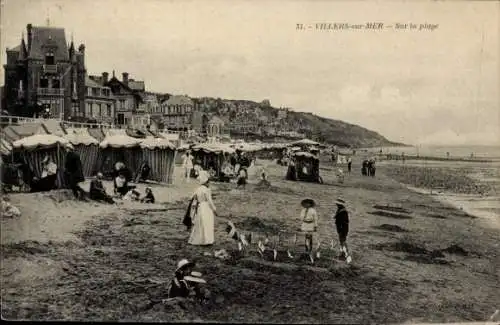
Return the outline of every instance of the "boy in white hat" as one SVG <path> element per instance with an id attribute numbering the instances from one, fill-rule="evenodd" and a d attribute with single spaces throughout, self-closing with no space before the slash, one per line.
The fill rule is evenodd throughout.
<path id="1" fill-rule="evenodd" d="M 348 253 L 347 246 L 346 242 L 349 229 L 349 216 L 347 211 L 345 207 L 345 202 L 342 198 L 338 198 L 335 203 L 337 206 L 337 210 L 334 216 L 335 223 L 337 232 L 339 237 L 340 247 L 341 255 L 338 257 L 342 259 L 345 258 L 349 264 L 351 260 L 350 254 Z"/>
<path id="2" fill-rule="evenodd" d="M 177 298 L 175 297 L 185 298 L 189 297 L 193 291 L 197 298 L 204 299 L 206 295 L 199 285 L 207 282 L 201 278 L 201 273 L 197 272 L 193 272 L 193 270 L 195 263 L 191 262 L 186 259 L 182 259 L 182 260 L 178 262 L 177 267 L 174 278 L 171 282 L 168 292 L 168 298 Z"/>

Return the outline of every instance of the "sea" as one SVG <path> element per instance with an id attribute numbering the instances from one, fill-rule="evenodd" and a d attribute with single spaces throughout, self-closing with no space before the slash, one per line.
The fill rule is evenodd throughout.
<path id="1" fill-rule="evenodd" d="M 472 167 L 473 170 L 469 176 L 479 182 L 483 183 L 487 183 L 497 190 L 495 194 L 489 196 L 471 195 L 461 195 L 453 193 L 438 192 L 427 189 L 408 187 L 414 191 L 431 195 L 438 200 L 452 205 L 472 215 L 474 215 L 486 222 L 489 226 L 500 230 L 500 145 L 498 146 L 423 146 L 401 147 L 382 147 L 366 149 L 361 150 L 373 154 L 379 153 L 399 155 L 444 158 L 473 158 L 490 161 L 488 162 L 470 162 L 419 160 L 406 160 L 404 165 L 411 166 L 413 165 L 420 166 L 424 165 L 428 167 L 463 166 Z M 388 161 L 384 163 L 397 163 L 394 161 Z"/>
<path id="2" fill-rule="evenodd" d="M 496 161 L 500 161 L 500 145 L 496 146 L 429 146 L 425 146 L 394 147 L 381 147 L 364 149 L 371 153 L 379 153 L 381 149 L 383 154 L 394 154 L 399 155 L 403 154 L 409 156 L 417 156 L 415 155 L 430 157 L 444 158 L 448 157 L 453 158 L 470 158 L 471 154 L 475 158 L 479 158 Z"/>

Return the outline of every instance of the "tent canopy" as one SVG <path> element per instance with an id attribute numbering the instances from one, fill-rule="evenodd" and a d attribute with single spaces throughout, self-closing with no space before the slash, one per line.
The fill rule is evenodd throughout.
<path id="1" fill-rule="evenodd" d="M 13 148 L 18 149 L 24 149 L 31 150 L 40 147 L 46 148 L 55 146 L 60 145 L 66 147 L 70 144 L 68 140 L 58 136 L 49 134 L 37 134 L 35 135 L 29 136 L 16 141 L 12 145 Z"/>
<path id="2" fill-rule="evenodd" d="M 302 157 L 307 158 L 318 159 L 318 157 L 317 156 L 310 153 L 309 152 L 299 151 L 300 152 L 295 152 L 293 155 L 297 157 Z"/>
<path id="3" fill-rule="evenodd" d="M 146 149 L 154 150 L 155 149 L 170 149 L 175 150 L 176 148 L 169 140 L 162 138 L 156 138 L 151 136 L 141 141 L 140 146 L 141 148 Z"/>
<path id="4" fill-rule="evenodd" d="M 134 138 L 129 136 L 125 134 L 119 134 L 115 135 L 110 135 L 106 136 L 104 140 L 100 143 L 100 147 L 104 149 L 109 147 L 116 148 L 130 148 L 135 147 L 140 145 L 141 139 Z"/>
<path id="5" fill-rule="evenodd" d="M 93 144 L 98 145 L 99 141 L 90 135 L 87 129 L 75 128 L 76 129 L 69 128 L 67 130 L 66 128 L 67 134 L 63 137 L 66 138 L 71 144 L 76 145 L 81 145 L 79 144 L 87 145 L 91 145 Z"/>
<path id="6" fill-rule="evenodd" d="M 206 152 L 219 153 L 227 153 L 231 154 L 235 152 L 235 150 L 229 146 L 221 143 L 215 144 L 209 144 L 205 143 L 203 144 L 199 144 L 192 147 L 192 151 L 197 151 L 201 150 Z"/>
<path id="7" fill-rule="evenodd" d="M 313 141 L 309 139 L 303 139 L 291 143 L 291 145 L 320 145 L 320 143 Z"/>

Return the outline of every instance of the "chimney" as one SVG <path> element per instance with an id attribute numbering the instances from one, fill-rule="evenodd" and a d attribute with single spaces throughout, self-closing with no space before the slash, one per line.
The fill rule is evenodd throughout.
<path id="1" fill-rule="evenodd" d="M 128 80 L 129 74 L 127 72 L 123 72 L 122 75 L 122 81 L 127 87 L 128 85 L 128 84 L 129 78 Z"/>
<path id="2" fill-rule="evenodd" d="M 30 53 L 32 42 L 32 24 L 27 24 L 27 29 L 28 45 L 28 53 Z"/>
<path id="3" fill-rule="evenodd" d="M 106 84 L 108 82 L 108 78 L 109 76 L 108 72 L 103 72 L 102 75 L 102 80 L 103 84 Z"/>

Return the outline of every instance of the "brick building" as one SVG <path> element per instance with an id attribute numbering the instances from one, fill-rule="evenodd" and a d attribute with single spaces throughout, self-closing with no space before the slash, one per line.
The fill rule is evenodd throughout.
<path id="1" fill-rule="evenodd" d="M 83 111 L 85 102 L 85 77 L 86 73 L 85 66 L 85 45 L 80 45 L 76 51 L 72 40 L 69 45 L 66 41 L 64 28 L 33 26 L 28 23 L 26 33 L 26 41 L 23 34 L 19 46 L 6 50 L 7 62 L 4 66 L 5 74 L 4 86 L 5 86 L 4 102 L 9 113 L 13 115 L 31 117 L 45 111 L 50 117 L 67 119 L 73 111 Z"/>

